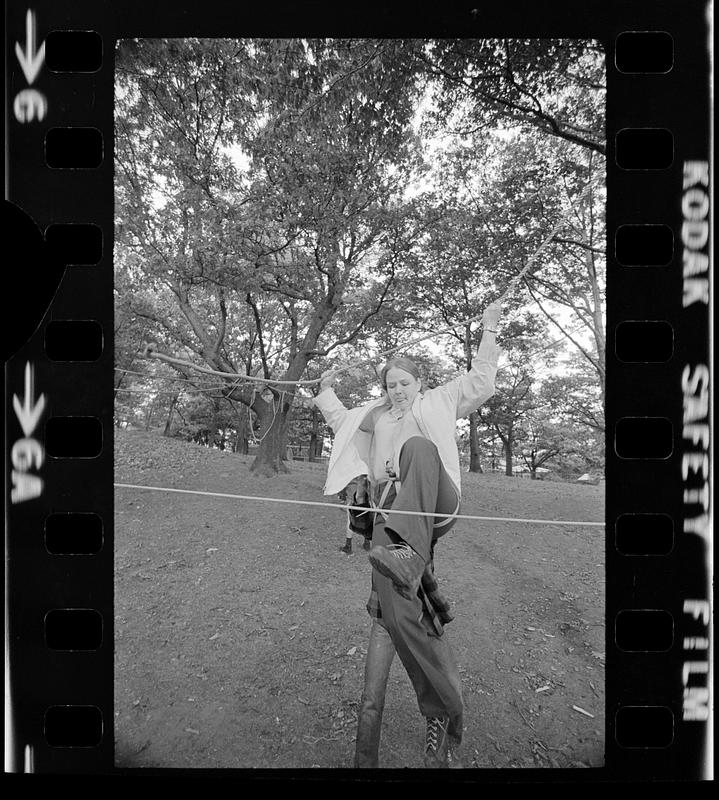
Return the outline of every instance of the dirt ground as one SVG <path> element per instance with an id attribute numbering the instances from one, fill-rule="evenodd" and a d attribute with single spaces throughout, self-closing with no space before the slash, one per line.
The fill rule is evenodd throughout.
<path id="1" fill-rule="evenodd" d="M 351 557 L 338 551 L 344 540 L 345 518 L 342 510 L 121 488 L 115 490 L 115 749 L 117 767 L 234 768 L 351 768 L 370 619 L 365 610 L 371 571 L 358 536 Z M 437 546 L 434 565 L 443 591 L 452 600 L 456 618 L 446 629 L 460 667 L 466 708 L 463 753 L 465 768 L 600 767 L 604 761 L 604 528 L 461 520 Z M 115 482 L 271 497 L 339 502 L 322 496 L 323 467 L 296 462 L 290 475 L 265 480 L 249 474 L 250 459 L 172 440 L 153 433 L 116 431 Z M 462 514 L 540 519 L 603 521 L 604 487 L 465 473 Z M 388 686 L 381 747 L 381 767 L 422 767 L 424 726 L 410 681 L 396 657 Z"/>

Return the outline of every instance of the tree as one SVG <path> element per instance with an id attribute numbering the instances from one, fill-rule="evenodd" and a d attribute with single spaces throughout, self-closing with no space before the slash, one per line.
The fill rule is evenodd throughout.
<path id="1" fill-rule="evenodd" d="M 544 408 L 535 408 L 523 421 L 517 433 L 518 449 L 532 479 L 536 479 L 538 468 L 550 463 L 562 454 L 570 454 L 579 452 L 579 443 L 574 431 L 567 426 L 558 423 L 552 419 L 551 412 Z"/>
<path id="2" fill-rule="evenodd" d="M 423 67 L 426 75 L 436 83 L 437 119 L 453 118 L 459 131 L 465 136 L 501 124 L 538 130 L 545 138 L 554 137 L 600 154 L 605 154 L 604 127 L 605 78 L 604 52 L 599 42 L 577 39 L 456 39 L 414 43 L 413 56 Z"/>
<path id="3" fill-rule="evenodd" d="M 592 367 L 603 396 L 605 384 L 606 341 L 604 328 L 605 266 L 605 232 L 603 208 L 603 195 L 596 156 L 580 152 L 565 143 L 543 142 L 533 133 L 521 136 L 509 135 L 499 140 L 492 150 L 492 157 L 482 171 L 467 174 L 467 187 L 487 234 L 502 257 L 495 262 L 505 273 L 505 285 L 524 271 L 523 282 L 513 293 L 523 306 L 529 298 L 534 309 L 575 348 Z"/>
<path id="4" fill-rule="evenodd" d="M 535 362 L 542 357 L 546 359 L 541 382 L 534 389 L 535 404 L 517 425 L 515 440 L 530 474 L 535 477 L 537 468 L 546 464 L 564 477 L 575 477 L 583 472 L 602 470 L 604 462 L 604 421 L 600 389 L 589 365 L 575 350 L 558 356 L 540 352 L 534 355 Z"/>
<path id="5" fill-rule="evenodd" d="M 592 188 L 595 167 L 594 160 L 590 156 L 586 170 L 578 170 L 578 175 L 564 180 L 557 194 L 563 194 L 572 213 L 564 227 L 555 236 L 539 267 L 525 274 L 524 284 L 536 306 L 553 327 L 562 333 L 590 368 L 599 391 L 601 406 L 604 410 L 606 391 L 605 277 L 606 260 L 604 243 L 605 239 L 604 214 L 597 205 L 604 195 L 603 190 Z M 580 189 L 576 183 L 577 177 L 590 189 L 587 201 L 580 204 L 576 199 Z"/>
<path id="6" fill-rule="evenodd" d="M 520 423 L 537 406 L 537 400 L 532 391 L 533 379 L 529 367 L 511 364 L 506 366 L 498 373 L 497 390 L 495 394 L 479 412 L 480 418 L 485 425 L 491 426 L 502 442 L 505 462 L 505 474 L 510 477 L 513 473 L 513 462 Z"/>
<path id="7" fill-rule="evenodd" d="M 505 340 L 537 339 L 545 320 L 562 329 L 603 380 L 603 284 L 601 191 L 588 207 L 577 204 L 578 194 L 602 164 L 602 58 L 592 42 L 503 40 L 186 40 L 123 41 L 118 48 L 116 106 L 116 254 L 119 320 L 128 333 L 122 364 L 137 366 L 133 342 L 139 333 L 155 343 L 156 356 L 181 358 L 169 371 L 202 390 L 210 383 L 198 367 L 232 375 L 211 378 L 260 444 L 252 469 L 266 476 L 285 469 L 286 442 L 308 438 L 314 453 L 321 445 L 322 425 L 304 409 L 291 430 L 298 391 L 292 382 L 319 375 L 323 368 L 401 346 L 407 334 L 453 327 L 445 361 L 467 369 L 477 344 L 477 325 L 459 325 L 502 292 L 562 213 L 574 212 L 571 222 L 526 277 L 526 289 L 539 313 L 522 313 L 527 293 L 509 297 Z M 425 153 L 418 131 L 447 134 L 453 128 L 462 135 Z M 162 400 L 168 432 L 181 418 L 184 394 Z M 471 467 L 480 470 L 478 418 L 470 417 Z M 562 304 L 579 318 L 580 335 L 564 322 Z M 513 448 L 509 415 L 497 422 Z"/>
<path id="8" fill-rule="evenodd" d="M 300 380 L 309 362 L 361 337 L 364 325 L 391 297 L 395 273 L 414 231 L 400 199 L 411 169 L 414 150 L 410 122 L 414 110 L 412 81 L 392 68 L 399 44 L 364 40 L 136 41 L 118 49 L 117 165 L 117 248 L 133 254 L 144 287 L 173 304 L 172 315 L 145 307 L 142 312 L 158 325 L 173 329 L 176 342 L 215 371 L 252 374 L 284 381 Z M 262 442 L 253 469 L 265 475 L 280 471 L 293 395 L 270 383 L 263 389 L 228 380 L 225 395 L 251 408 L 257 418 Z M 361 305 L 346 302 L 346 297 L 362 295 Z M 269 341 L 274 341 L 276 358 L 271 359 Z"/>
<path id="9" fill-rule="evenodd" d="M 544 404 L 555 409 L 557 414 L 568 423 L 583 428 L 591 435 L 603 436 L 605 432 L 604 412 L 600 388 L 597 384 L 594 373 L 585 361 L 575 356 L 564 362 L 562 371 L 548 376 L 543 383 L 541 391 Z"/>
<path id="10" fill-rule="evenodd" d="M 494 259 L 498 267 L 508 270 L 507 281 L 521 270 L 558 220 L 564 223 L 525 276 L 524 287 L 540 312 L 592 364 L 604 396 L 605 370 L 604 296 L 605 246 L 603 171 L 604 167 L 604 56 L 597 43 L 575 40 L 449 40 L 416 45 L 417 61 L 424 65 L 432 89 L 435 109 L 430 130 L 437 134 L 453 126 L 461 137 L 457 154 L 442 165 L 443 173 L 465 183 L 464 207 L 476 209 L 477 230 L 504 258 Z"/>
<path id="11" fill-rule="evenodd" d="M 495 181 L 496 141 L 489 136 L 475 140 L 473 148 L 460 143 L 435 156 L 433 166 L 435 188 L 422 196 L 422 213 L 427 221 L 417 251 L 413 255 L 414 275 L 408 282 L 413 306 L 424 310 L 424 327 L 446 330 L 450 344 L 453 340 L 459 347 L 451 352 L 458 369 L 470 370 L 481 338 L 480 316 L 489 303 L 504 295 L 513 276 L 512 255 L 518 243 L 512 229 L 498 230 L 487 222 L 488 211 L 496 207 L 521 204 L 521 198 L 503 193 L 506 188 Z M 524 347 L 516 338 L 531 341 L 539 336 L 545 327 L 542 320 L 523 311 L 521 297 L 515 292 L 503 298 L 504 314 L 499 344 L 509 339 L 516 350 Z M 481 472 L 479 417 L 476 411 L 469 415 L 468 441 L 470 453 L 469 470 Z"/>

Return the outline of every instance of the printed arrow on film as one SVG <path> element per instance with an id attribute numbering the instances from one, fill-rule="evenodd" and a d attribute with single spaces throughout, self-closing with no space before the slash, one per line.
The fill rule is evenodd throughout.
<path id="1" fill-rule="evenodd" d="M 31 364 L 27 361 L 25 371 L 25 390 L 22 402 L 17 395 L 13 395 L 13 406 L 17 417 L 25 436 L 28 437 L 33 433 L 42 414 L 45 408 L 45 395 L 41 394 L 36 403 L 33 398 L 34 392 L 34 378 Z"/>
<path id="2" fill-rule="evenodd" d="M 35 14 L 32 10 L 28 10 L 26 16 L 26 36 L 25 49 L 24 51 L 18 41 L 15 45 L 15 52 L 28 84 L 32 84 L 37 76 L 42 66 L 44 60 L 45 50 L 45 45 L 44 40 L 36 52 L 36 31 Z"/>

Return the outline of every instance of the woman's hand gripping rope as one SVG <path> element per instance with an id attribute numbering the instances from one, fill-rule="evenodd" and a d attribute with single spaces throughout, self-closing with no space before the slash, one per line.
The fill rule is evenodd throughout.
<path id="1" fill-rule="evenodd" d="M 502 312 L 502 307 L 500 301 L 495 301 L 486 308 L 481 319 L 483 331 L 492 333 L 496 333 Z"/>
<path id="2" fill-rule="evenodd" d="M 328 370 L 323 372 L 320 378 L 320 391 L 323 391 L 333 386 L 336 382 L 338 373 L 334 370 Z"/>

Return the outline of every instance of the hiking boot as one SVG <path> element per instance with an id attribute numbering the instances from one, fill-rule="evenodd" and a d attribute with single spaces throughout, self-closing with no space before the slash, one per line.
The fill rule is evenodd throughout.
<path id="1" fill-rule="evenodd" d="M 371 539 L 369 539 L 365 538 L 363 542 L 363 549 L 366 551 L 370 551 L 372 546 L 371 543 Z"/>
<path id="2" fill-rule="evenodd" d="M 438 768 L 463 769 L 464 765 L 461 758 L 460 743 L 455 736 L 449 733 L 449 723 L 443 718 L 426 718 L 426 744 L 424 762 L 425 768 Z"/>
<path id="3" fill-rule="evenodd" d="M 424 764 L 425 768 L 448 768 L 449 736 L 447 730 L 447 722 L 444 718 L 428 717 L 426 720 L 426 742 L 424 760 Z"/>
<path id="4" fill-rule="evenodd" d="M 369 554 L 369 561 L 375 569 L 393 582 L 395 588 L 399 594 L 409 600 L 413 599 L 416 595 L 425 566 L 421 557 L 407 544 L 398 544 L 385 547 L 380 545 L 373 547 Z"/>
<path id="5" fill-rule="evenodd" d="M 342 552 L 348 555 L 352 555 L 352 544 L 351 540 L 347 542 L 346 542 L 344 546 L 338 549 Z"/>

